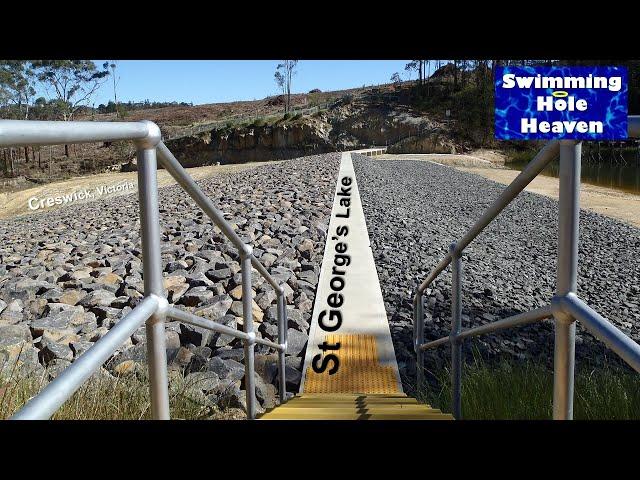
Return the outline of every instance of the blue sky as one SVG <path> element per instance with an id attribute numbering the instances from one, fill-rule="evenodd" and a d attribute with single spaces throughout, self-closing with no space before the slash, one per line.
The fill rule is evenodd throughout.
<path id="1" fill-rule="evenodd" d="M 260 60 L 191 61 L 181 60 L 124 60 L 117 62 L 116 72 L 120 80 L 117 88 L 119 101 L 139 101 L 147 99 L 154 101 L 182 101 L 197 104 L 259 99 L 279 93 L 273 77 L 278 61 Z M 295 93 L 303 93 L 315 88 L 327 91 L 388 82 L 393 72 L 399 72 L 404 80 L 409 78 L 403 68 L 409 60 L 307 60 L 300 60 L 292 88 Z M 94 98 L 95 106 L 113 99 L 112 84 L 110 80 L 100 90 Z M 100 69 L 105 60 L 95 60 Z"/>

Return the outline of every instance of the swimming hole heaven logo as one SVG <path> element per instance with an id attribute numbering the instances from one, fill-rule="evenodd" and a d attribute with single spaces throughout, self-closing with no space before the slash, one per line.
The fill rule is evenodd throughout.
<path id="1" fill-rule="evenodd" d="M 626 68 L 614 66 L 570 67 L 561 66 L 528 67 L 505 66 L 496 68 L 495 87 L 495 138 L 507 140 L 550 139 L 603 140 L 623 140 L 628 138 L 627 126 L 628 104 L 628 74 Z"/>

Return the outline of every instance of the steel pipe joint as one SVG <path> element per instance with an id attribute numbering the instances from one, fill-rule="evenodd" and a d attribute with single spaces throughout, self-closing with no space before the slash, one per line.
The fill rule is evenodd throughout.
<path id="1" fill-rule="evenodd" d="M 155 300 L 157 304 L 156 310 L 155 314 L 160 316 L 165 317 L 167 312 L 171 306 L 166 298 L 162 296 L 151 293 L 153 294 L 148 295 Z"/>
<path id="2" fill-rule="evenodd" d="M 239 252 L 242 259 L 249 257 L 253 254 L 253 248 L 252 246 L 247 244 L 243 244 L 243 245 Z"/>
<path id="3" fill-rule="evenodd" d="M 162 135 L 159 127 L 153 122 L 147 120 L 143 120 L 139 122 L 145 125 L 147 129 L 147 136 L 141 139 L 135 141 L 137 148 L 148 149 L 155 148 L 160 142 L 162 138 Z"/>
<path id="4" fill-rule="evenodd" d="M 246 332 L 248 339 L 247 337 L 246 344 L 248 345 L 252 345 L 256 344 L 256 336 L 255 332 L 251 331 L 250 332 Z"/>
<path id="5" fill-rule="evenodd" d="M 551 310 L 554 318 L 558 321 L 569 324 L 575 321 L 575 319 L 567 310 L 564 304 L 571 296 L 578 298 L 576 294 L 572 292 L 565 295 L 556 295 L 552 297 L 551 302 Z"/>

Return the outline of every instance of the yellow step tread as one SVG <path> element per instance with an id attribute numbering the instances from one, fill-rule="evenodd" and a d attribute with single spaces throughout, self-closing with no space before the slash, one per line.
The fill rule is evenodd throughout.
<path id="1" fill-rule="evenodd" d="M 279 419 L 286 420 L 294 420 L 298 419 L 303 420 L 452 420 L 452 416 L 448 414 L 436 413 L 416 413 L 404 415 L 390 414 L 368 414 L 346 413 L 335 413 L 317 414 L 301 415 L 289 414 L 281 412 L 272 412 L 263 415 L 260 419 L 269 420 L 275 420 Z"/>
<path id="2" fill-rule="evenodd" d="M 312 407 L 308 408 L 302 407 L 289 407 L 283 406 L 277 407 L 268 411 L 259 418 L 266 420 L 271 419 L 352 419 L 356 420 L 365 419 L 412 419 L 416 418 L 427 419 L 452 419 L 452 415 L 442 413 L 440 410 L 427 408 L 421 405 L 413 405 L 400 408 L 396 406 L 389 406 L 377 407 L 366 409 L 358 409 L 351 407 Z"/>
<path id="3" fill-rule="evenodd" d="M 299 394 L 292 398 L 292 400 L 297 399 L 324 398 L 332 398 L 340 400 L 357 399 L 361 398 L 364 399 L 377 399 L 388 398 L 393 399 L 412 398 L 407 396 L 404 394 L 395 394 L 391 395 L 387 394 L 367 393 L 305 393 L 301 395 Z"/>
<path id="4" fill-rule="evenodd" d="M 340 412 L 356 412 L 360 413 L 373 412 L 383 412 L 387 413 L 400 412 L 440 412 L 439 410 L 427 408 L 419 405 L 413 405 L 411 406 L 388 406 L 366 407 L 362 408 L 356 407 L 342 407 L 314 406 L 286 407 L 288 406 L 277 407 L 277 411 L 298 412 L 310 412 L 314 411 L 319 412 L 329 411 Z"/>
<path id="5" fill-rule="evenodd" d="M 393 399 L 373 400 L 357 401 L 351 400 L 307 399 L 303 400 L 293 399 L 285 403 L 288 405 L 308 405 L 312 404 L 323 405 L 420 405 L 415 399 Z"/>
<path id="6" fill-rule="evenodd" d="M 452 415 L 443 413 L 438 409 L 433 408 L 429 405 L 418 403 L 415 398 L 408 397 L 404 394 L 368 394 L 346 393 L 333 394 L 327 393 L 314 393 L 312 394 L 298 394 L 285 403 L 268 410 L 258 418 L 266 420 L 410 420 L 453 420 Z"/>

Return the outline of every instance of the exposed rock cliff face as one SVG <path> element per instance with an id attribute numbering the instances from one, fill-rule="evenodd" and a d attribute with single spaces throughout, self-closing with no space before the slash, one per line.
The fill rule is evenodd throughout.
<path id="1" fill-rule="evenodd" d="M 391 153 L 456 153 L 462 149 L 449 138 L 447 126 L 422 116 L 405 107 L 393 107 L 383 103 L 359 102 L 344 100 L 328 110 L 315 115 L 301 117 L 294 120 L 282 120 L 266 125 L 248 125 L 231 128 L 216 129 L 205 133 L 181 138 L 168 142 L 168 146 L 180 159 L 184 166 L 191 167 L 214 163 L 237 163 L 292 158 L 305 155 L 347 150 L 375 145 L 388 145 Z"/>
<path id="2" fill-rule="evenodd" d="M 388 147 L 388 153 L 442 153 L 453 154 L 460 153 L 461 147 L 457 145 L 450 139 L 445 136 L 436 134 L 425 136 L 411 136 L 400 141 Z"/>

